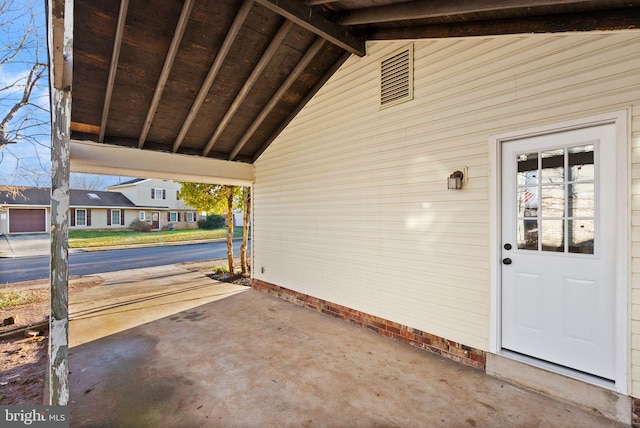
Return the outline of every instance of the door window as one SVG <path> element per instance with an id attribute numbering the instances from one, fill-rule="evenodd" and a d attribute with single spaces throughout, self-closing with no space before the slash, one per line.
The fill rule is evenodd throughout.
<path id="1" fill-rule="evenodd" d="M 517 168 L 517 193 L 516 197 L 517 229 L 517 241 L 518 249 L 537 251 L 594 254 L 594 245 L 596 237 L 595 224 L 595 181 L 594 144 L 589 144 L 572 147 L 520 154 L 516 156 Z"/>

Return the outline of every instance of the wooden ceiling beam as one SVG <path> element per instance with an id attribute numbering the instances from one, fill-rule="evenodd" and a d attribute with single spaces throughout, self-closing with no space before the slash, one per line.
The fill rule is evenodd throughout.
<path id="1" fill-rule="evenodd" d="M 142 130 L 139 137 L 138 148 L 142 148 L 146 139 L 159 104 L 174 61 L 187 26 L 188 22 L 195 0 L 186 0 L 183 5 L 179 19 L 175 29 L 171 44 L 168 50 L 160 76 L 157 83 L 151 103 L 144 122 Z"/>
<path id="2" fill-rule="evenodd" d="M 297 64 L 279 88 L 246 131 L 230 153 L 229 160 L 234 160 L 240 151 L 275 107 L 286 92 L 315 57 L 326 42 L 323 38 L 318 37 Z"/>
<path id="3" fill-rule="evenodd" d="M 215 79 L 220 69 L 253 5 L 253 0 L 245 0 L 242 4 L 231 25 L 224 40 L 196 97 L 178 133 L 173 145 L 173 153 L 177 152 L 184 139 Z"/>
<path id="4" fill-rule="evenodd" d="M 382 28 L 370 31 L 367 35 L 367 40 L 383 40 L 456 37 L 485 36 L 513 34 L 574 32 L 599 31 L 608 31 L 640 28 L 640 7 L 578 13 L 490 20 L 451 24 L 439 24 L 420 26 L 411 26 L 396 28 Z"/>
<path id="5" fill-rule="evenodd" d="M 99 142 L 103 142 L 106 130 L 110 106 L 117 70 L 119 58 L 125 25 L 128 8 L 129 0 L 121 0 L 120 5 L 117 25 L 114 39 L 114 43 L 108 78 L 103 107 L 100 127 Z"/>
<path id="6" fill-rule="evenodd" d="M 339 1 L 340 0 L 307 0 L 306 3 L 309 6 L 314 6 L 327 4 L 332 3 Z"/>
<path id="7" fill-rule="evenodd" d="M 350 52 L 345 52 L 325 73 L 316 83 L 300 102 L 280 125 L 276 130 L 254 154 L 252 161 L 255 162 L 269 146 L 288 125 L 300 112 L 304 107 L 313 97 L 326 83 L 331 78 L 350 56 Z"/>
<path id="8" fill-rule="evenodd" d="M 278 49 L 293 26 L 293 22 L 285 19 L 283 23 L 276 34 L 271 40 L 267 48 L 253 70 L 222 119 L 203 150 L 203 156 L 207 156 L 212 148 L 218 140 L 220 136 L 229 123 L 236 112 L 268 64 L 275 54 Z"/>
<path id="9" fill-rule="evenodd" d="M 362 57 L 366 55 L 366 47 L 365 40 L 357 36 L 348 28 L 331 21 L 316 12 L 304 4 L 296 0 L 255 0 L 258 4 L 280 15 L 311 32 L 325 39 L 347 51 Z"/>
<path id="10" fill-rule="evenodd" d="M 501 12 L 518 9 L 530 11 L 537 8 L 558 6 L 565 9 L 583 6 L 590 10 L 606 8 L 614 8 L 627 6 L 630 2 L 626 0 L 497 0 L 450 2 L 435 2 L 431 0 L 420 0 L 359 9 L 346 12 L 338 22 L 343 25 L 349 26 L 393 22 L 408 20 L 460 15 L 487 12 Z"/>
<path id="11" fill-rule="evenodd" d="M 98 135 L 100 134 L 100 127 L 96 125 L 94 125 L 83 123 L 71 121 L 70 124 L 70 130 L 72 131 Z"/>

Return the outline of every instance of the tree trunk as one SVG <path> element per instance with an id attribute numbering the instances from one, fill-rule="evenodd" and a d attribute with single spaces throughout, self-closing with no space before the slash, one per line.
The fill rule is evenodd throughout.
<path id="1" fill-rule="evenodd" d="M 248 276 L 249 272 L 247 260 L 248 234 L 249 234 L 249 220 L 251 211 L 250 200 L 250 187 L 246 186 L 248 187 L 243 187 L 243 203 L 244 207 L 243 224 L 243 236 L 240 254 L 241 267 L 243 276 Z"/>
<path id="2" fill-rule="evenodd" d="M 233 194 L 234 186 L 227 186 L 227 215 L 228 219 L 227 248 L 228 266 L 230 275 L 233 275 L 235 272 L 233 254 L 233 201 Z"/>

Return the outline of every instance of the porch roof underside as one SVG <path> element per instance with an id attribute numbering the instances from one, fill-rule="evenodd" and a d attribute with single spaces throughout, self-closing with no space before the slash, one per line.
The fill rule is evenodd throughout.
<path id="1" fill-rule="evenodd" d="M 253 181 L 251 165 L 350 55 L 366 55 L 365 41 L 512 34 L 612 30 L 640 28 L 640 1 L 600 0 L 587 1 L 571 0 L 406 1 L 390 0 L 179 0 L 145 1 L 75 0 L 72 109 L 71 113 L 72 167 L 74 171 L 181 179 L 185 181 L 232 181 L 239 184 Z M 200 158 L 204 175 L 189 169 L 195 157 Z M 120 164 L 125 157 L 131 159 L 130 167 Z"/>

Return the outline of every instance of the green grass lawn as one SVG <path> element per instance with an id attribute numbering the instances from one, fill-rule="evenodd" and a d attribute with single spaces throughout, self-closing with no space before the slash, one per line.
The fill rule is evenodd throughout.
<path id="1" fill-rule="evenodd" d="M 107 246 L 113 246 L 143 244 L 172 242 L 215 239 L 225 239 L 227 234 L 227 228 L 222 229 L 210 230 L 197 229 L 189 230 L 157 231 L 151 232 L 135 232 L 127 230 L 86 231 L 80 230 L 74 230 L 69 232 L 69 248 L 85 248 Z M 242 228 L 237 226 L 234 230 L 234 237 L 242 237 Z"/>

